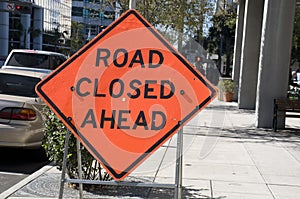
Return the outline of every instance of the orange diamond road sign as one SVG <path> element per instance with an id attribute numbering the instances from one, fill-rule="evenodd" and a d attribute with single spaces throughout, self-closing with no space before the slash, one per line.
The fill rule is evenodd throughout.
<path id="1" fill-rule="evenodd" d="M 119 180 L 123 179 L 156 150 L 202 109 L 210 103 L 216 94 L 214 87 L 178 52 L 135 10 L 129 10 L 75 54 L 38 84 L 36 89 L 38 94 L 89 151 L 106 169 L 114 179 Z"/>

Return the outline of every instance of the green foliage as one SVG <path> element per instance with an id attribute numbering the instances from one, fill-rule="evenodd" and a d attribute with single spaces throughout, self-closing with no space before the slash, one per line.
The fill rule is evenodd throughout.
<path id="1" fill-rule="evenodd" d="M 299 62 L 300 60 L 300 5 L 297 4 L 296 6 L 294 22 L 293 40 L 292 43 L 291 60 L 291 62 L 292 64 L 297 61 Z"/>
<path id="2" fill-rule="evenodd" d="M 71 24 L 71 31 L 72 29 L 71 38 L 71 53 L 77 52 L 80 48 L 84 46 L 85 42 L 84 35 L 83 29 L 84 31 L 84 25 L 80 23 L 78 23 L 74 21 L 72 21 Z"/>
<path id="3" fill-rule="evenodd" d="M 157 0 L 145 0 L 141 1 L 137 1 L 136 4 L 137 9 L 153 26 L 157 26 L 162 27 L 167 30 L 171 29 L 176 31 L 182 34 L 187 34 L 192 37 L 199 39 L 202 39 L 203 26 L 205 19 L 208 15 L 212 15 L 214 8 L 214 2 L 210 0 L 201 0 L 203 1 L 195 0 L 163 0 L 165 1 Z M 124 9 L 128 9 L 128 0 L 121 0 L 117 2 L 119 2 Z M 181 38 L 178 38 L 179 41 Z"/>
<path id="4" fill-rule="evenodd" d="M 57 165 L 59 170 L 63 169 L 62 168 L 63 159 L 65 143 L 65 138 L 67 130 L 65 126 L 50 109 L 46 107 L 43 112 L 45 119 L 45 134 L 42 147 L 43 146 L 49 159 Z M 101 166 L 90 154 L 81 144 L 82 167 L 83 175 L 83 179 L 96 180 L 96 179 L 101 180 L 112 180 L 108 173 L 105 172 Z M 79 178 L 78 171 L 77 157 L 76 142 L 76 138 L 71 134 L 69 142 L 68 152 L 67 159 L 67 172 L 70 178 Z"/>
<path id="5" fill-rule="evenodd" d="M 231 63 L 232 65 L 235 37 L 235 30 L 237 13 L 236 12 L 236 8 L 231 6 L 227 6 L 227 8 L 223 10 L 220 11 L 214 15 L 212 19 L 213 25 L 209 30 L 209 35 L 207 39 L 208 45 L 208 51 L 211 53 L 215 53 L 219 54 L 219 62 L 220 64 L 221 55 L 225 54 L 226 56 L 226 73 L 227 77 L 229 74 L 229 70 Z"/>
<path id="6" fill-rule="evenodd" d="M 222 79 L 224 80 L 220 80 L 218 84 L 218 87 L 221 92 L 227 92 L 234 93 L 235 83 L 230 79 Z"/>
<path id="7" fill-rule="evenodd" d="M 236 12 L 234 8 L 231 8 L 231 9 L 224 11 L 218 13 L 214 15 L 212 19 L 213 25 L 209 30 L 209 35 L 208 39 L 210 43 L 209 47 L 209 51 L 212 52 L 217 53 L 219 50 L 220 36 L 221 34 L 224 38 L 228 38 L 230 39 L 230 43 L 228 44 L 232 45 L 233 50 L 233 46 L 235 34 L 236 16 Z M 224 48 L 222 50 L 225 52 Z"/>
<path id="8" fill-rule="evenodd" d="M 300 100 L 300 88 L 296 87 L 290 86 L 288 92 L 288 98 L 294 100 Z"/>

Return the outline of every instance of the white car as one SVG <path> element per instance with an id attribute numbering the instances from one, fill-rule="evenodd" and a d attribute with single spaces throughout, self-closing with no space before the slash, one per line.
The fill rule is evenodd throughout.
<path id="1" fill-rule="evenodd" d="M 45 105 L 40 99 L 35 92 L 35 86 L 40 80 L 46 76 L 45 72 L 40 72 L 9 69 L 0 69 L 0 146 L 5 147 L 18 147 L 37 148 L 41 147 L 43 136 L 43 132 L 44 126 L 41 111 Z"/>
<path id="2" fill-rule="evenodd" d="M 2 65 L 3 70 L 5 68 L 11 68 L 21 70 L 29 70 L 42 72 L 49 73 L 53 70 L 55 69 L 67 59 L 65 55 L 59 53 L 46 51 L 37 50 L 19 49 L 13 49 L 9 54 L 5 61 L 3 67 Z"/>

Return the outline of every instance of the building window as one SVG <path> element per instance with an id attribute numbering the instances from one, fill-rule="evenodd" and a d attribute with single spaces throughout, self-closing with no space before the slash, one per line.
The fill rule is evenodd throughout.
<path id="1" fill-rule="evenodd" d="M 78 16 L 82 17 L 83 15 L 83 8 L 81 7 L 73 7 L 72 10 L 72 16 Z"/>
<path id="2" fill-rule="evenodd" d="M 90 10 L 90 17 L 93 18 L 99 18 L 99 14 L 100 15 L 98 10 Z"/>
<path id="3" fill-rule="evenodd" d="M 84 18 L 88 18 L 89 16 L 89 10 L 87 9 L 83 9 L 83 16 Z"/>

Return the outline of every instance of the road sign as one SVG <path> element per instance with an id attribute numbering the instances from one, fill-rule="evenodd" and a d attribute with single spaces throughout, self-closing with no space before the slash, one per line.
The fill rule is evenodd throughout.
<path id="1" fill-rule="evenodd" d="M 9 12 L 13 12 L 17 14 L 31 14 L 32 12 L 32 5 L 29 0 L 28 2 L 26 1 L 11 1 L 7 3 L 7 9 Z"/>
<path id="2" fill-rule="evenodd" d="M 15 4 L 13 3 L 8 3 L 7 5 L 7 9 L 10 11 L 14 11 L 15 9 Z"/>
<path id="3" fill-rule="evenodd" d="M 147 22 L 143 17 L 134 10 L 130 10 L 125 13 L 90 42 L 37 85 L 36 89 L 38 94 L 58 116 L 71 131 L 116 180 L 122 180 L 164 143 L 214 98 L 216 93 L 214 87 Z"/>

